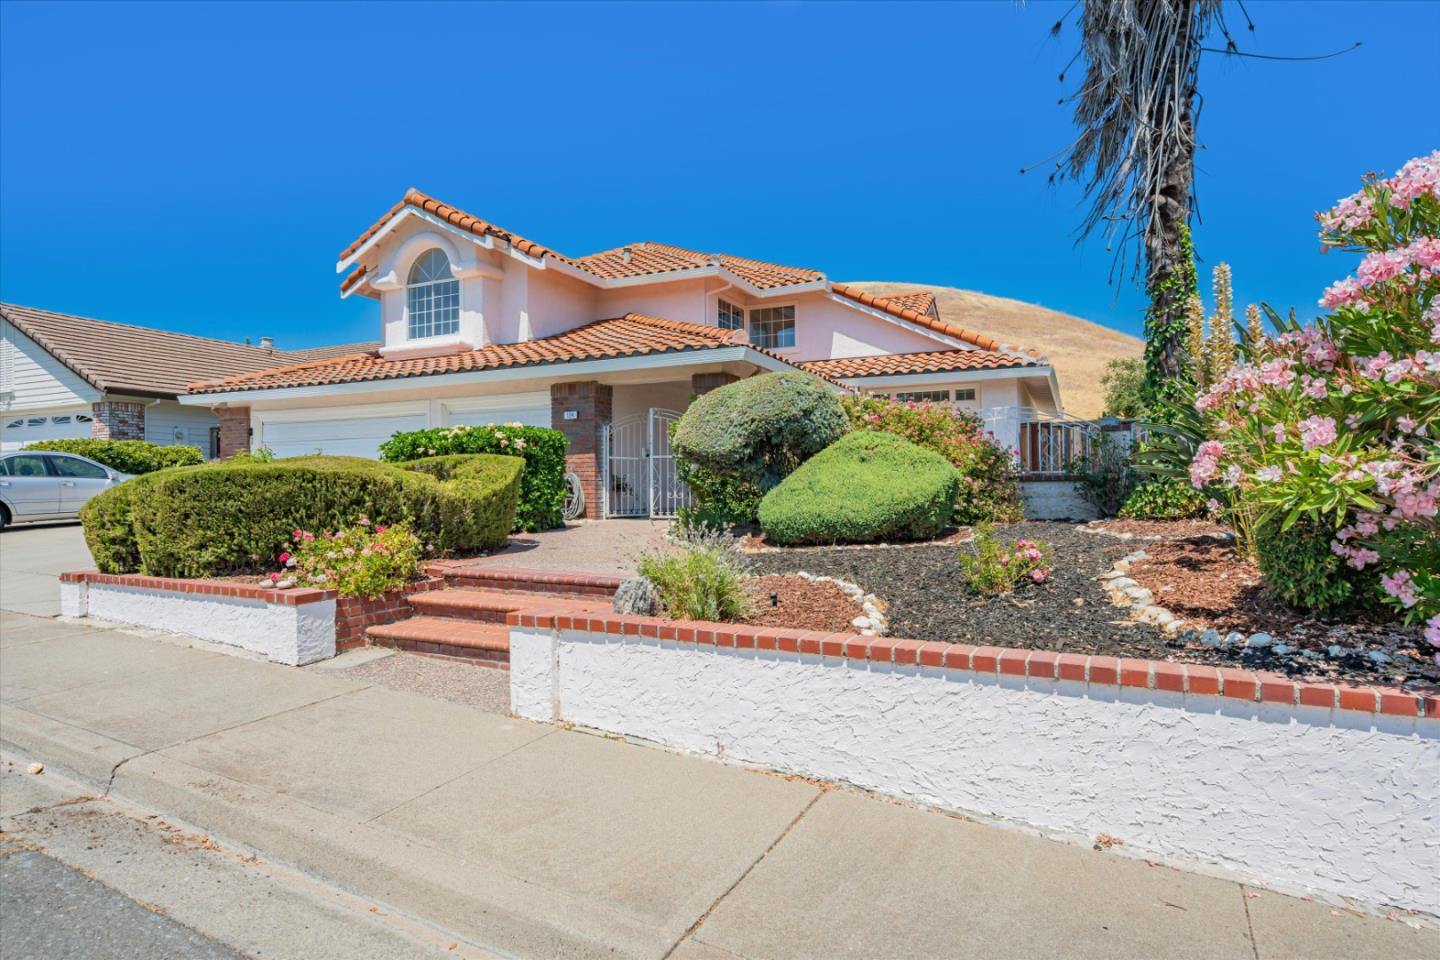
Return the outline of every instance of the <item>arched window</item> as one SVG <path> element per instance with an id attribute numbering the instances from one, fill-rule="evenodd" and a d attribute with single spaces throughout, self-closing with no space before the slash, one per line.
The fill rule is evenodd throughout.
<path id="1" fill-rule="evenodd" d="M 431 249 L 416 260 L 410 271 L 407 288 L 408 338 L 421 339 L 456 334 L 459 326 L 459 282 L 451 273 L 449 260 L 440 249 Z"/>

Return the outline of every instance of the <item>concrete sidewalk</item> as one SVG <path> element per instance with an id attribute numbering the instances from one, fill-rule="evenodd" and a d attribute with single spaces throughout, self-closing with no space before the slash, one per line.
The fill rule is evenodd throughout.
<path id="1" fill-rule="evenodd" d="M 658 749 L 504 717 L 350 680 L 332 671 L 286 668 L 111 630 L 5 613 L 0 621 L 0 745 L 10 752 L 67 770 L 103 791 L 187 822 L 218 837 L 448 931 L 468 945 L 517 956 L 754 957 L 1065 957 L 1403 958 L 1440 955 L 1440 932 L 1050 841 L 837 789 L 672 754 Z"/>

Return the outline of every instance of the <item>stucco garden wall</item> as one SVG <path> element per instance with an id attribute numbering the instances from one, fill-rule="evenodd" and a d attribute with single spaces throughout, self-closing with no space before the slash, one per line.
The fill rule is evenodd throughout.
<path id="1" fill-rule="evenodd" d="M 546 630 L 544 619 L 511 627 L 512 708 L 519 714 L 644 738 L 678 749 L 789 773 L 847 782 L 936 807 L 996 818 L 1088 845 L 1101 833 L 1120 839 L 1128 852 L 1160 858 L 1179 866 L 1228 872 L 1290 891 L 1315 891 L 1440 913 L 1434 882 L 1440 848 L 1440 723 L 1409 697 L 1400 705 L 1370 691 L 1269 682 L 1263 675 L 1136 661 L 1122 661 L 980 648 L 970 669 L 924 666 L 914 651 L 933 661 L 946 655 L 939 645 L 872 639 L 883 655 L 847 657 L 853 641 L 829 636 L 816 642 L 835 657 L 782 649 L 776 640 L 711 637 L 714 646 L 640 636 L 649 626 L 628 622 Z"/>

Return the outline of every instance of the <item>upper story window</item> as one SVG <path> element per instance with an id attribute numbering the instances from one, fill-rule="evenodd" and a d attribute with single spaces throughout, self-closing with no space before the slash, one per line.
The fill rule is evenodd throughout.
<path id="1" fill-rule="evenodd" d="M 750 320 L 751 342 L 756 346 L 769 349 L 781 349 L 795 346 L 795 306 L 785 306 L 751 309 L 749 318 Z"/>
<path id="2" fill-rule="evenodd" d="M 443 336 L 459 333 L 459 282 L 451 273 L 449 260 L 440 249 L 431 249 L 420 257 L 411 268 L 407 285 L 408 338 L 413 340 Z"/>
<path id="3" fill-rule="evenodd" d="M 718 325 L 721 329 L 732 330 L 744 328 L 744 312 L 742 308 L 721 299 L 718 303 Z"/>

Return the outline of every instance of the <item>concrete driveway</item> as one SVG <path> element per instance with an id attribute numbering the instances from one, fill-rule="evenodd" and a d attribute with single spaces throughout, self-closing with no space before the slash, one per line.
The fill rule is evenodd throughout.
<path id="1" fill-rule="evenodd" d="M 78 521 L 15 526 L 0 532 L 0 609 L 42 616 L 59 615 L 58 574 L 71 570 L 92 569 L 94 565 Z"/>

